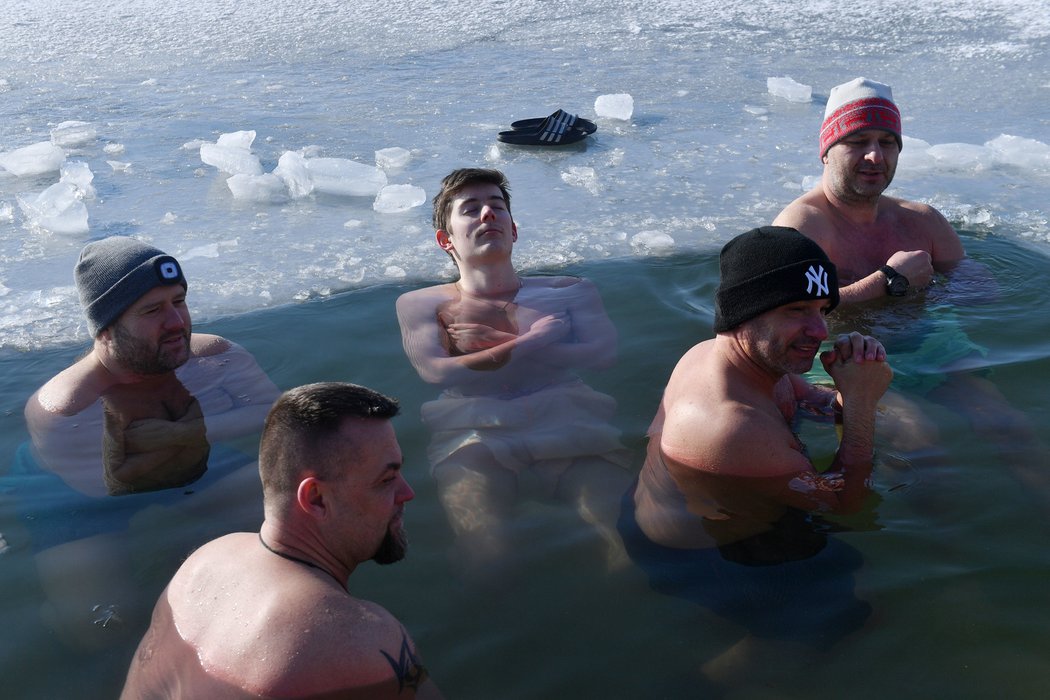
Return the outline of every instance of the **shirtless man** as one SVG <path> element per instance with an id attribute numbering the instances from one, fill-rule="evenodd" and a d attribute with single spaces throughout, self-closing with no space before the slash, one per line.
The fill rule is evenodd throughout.
<path id="1" fill-rule="evenodd" d="M 44 609 L 47 620 L 72 646 L 92 648 L 119 634 L 120 620 L 133 624 L 137 587 L 127 574 L 129 553 L 125 535 L 131 519 L 150 506 L 174 506 L 197 513 L 196 523 L 209 530 L 216 513 L 227 519 L 238 510 L 256 520 L 258 477 L 252 458 L 230 449 L 212 450 L 217 443 L 259 432 L 268 409 L 279 392 L 248 351 L 218 336 L 192 333 L 184 272 L 175 257 L 129 237 L 112 237 L 87 244 L 75 267 L 76 283 L 93 342 L 90 352 L 47 382 L 30 397 L 24 410 L 32 445 L 18 453 L 23 472 L 33 476 L 38 486 L 22 500 L 47 601 Z M 224 488 L 211 488 L 222 477 Z"/>
<path id="2" fill-rule="evenodd" d="M 859 77 L 831 90 L 820 135 L 820 156 L 825 168 L 819 185 L 787 206 L 773 221 L 773 225 L 795 228 L 818 243 L 838 268 L 842 285 L 840 291 L 842 304 L 851 304 L 888 296 L 904 296 L 911 289 L 926 288 L 935 272 L 948 272 L 966 256 L 957 233 L 938 211 L 927 205 L 886 196 L 882 194 L 892 181 L 902 145 L 900 114 L 887 85 Z"/>
<path id="3" fill-rule="evenodd" d="M 423 420 L 433 432 L 429 455 L 444 507 L 460 544 L 468 574 L 491 573 L 506 549 L 505 527 L 522 485 L 530 482 L 539 486 L 542 494 L 574 502 L 583 518 L 598 528 L 610 546 L 609 556 L 622 558 L 622 547 L 614 529 L 619 496 L 628 484 L 626 453 L 619 441 L 619 433 L 609 422 L 615 410 L 615 400 L 584 385 L 575 371 L 610 367 L 616 359 L 617 335 L 592 282 L 572 276 L 520 277 L 510 259 L 518 231 L 510 211 L 510 195 L 504 174 L 494 170 L 462 169 L 447 175 L 433 204 L 437 243 L 453 260 L 459 271 L 458 281 L 408 292 L 398 299 L 397 308 L 405 352 L 422 379 L 445 389 L 440 398 L 422 406 Z"/>
<path id="4" fill-rule="evenodd" d="M 900 353 L 896 341 L 890 347 L 900 380 L 895 384 L 964 415 L 974 430 L 995 447 L 1012 472 L 1046 503 L 1050 501 L 1050 479 L 1038 465 L 1047 463 L 1049 451 L 1039 440 L 1028 417 L 1009 402 L 992 381 L 971 371 L 985 366 L 986 349 L 970 341 L 951 307 L 971 302 L 976 289 L 979 299 L 994 293 L 995 282 L 983 265 L 967 259 L 958 234 L 938 211 L 926 205 L 882 195 L 893 179 L 901 146 L 901 119 L 889 86 L 860 77 L 832 89 L 820 135 L 820 152 L 824 167 L 821 184 L 787 206 L 772 223 L 797 229 L 820 245 L 839 269 L 843 305 L 888 297 L 902 297 L 929 285 L 934 273 L 951 273 L 942 303 L 926 313 L 936 325 L 911 354 Z M 935 427 L 923 420 L 916 407 L 894 395 L 895 412 L 913 424 L 927 423 L 921 430 L 935 437 Z M 909 316 L 900 323 L 905 334 L 911 334 L 914 324 Z"/>
<path id="5" fill-rule="evenodd" d="M 403 522 L 404 505 L 415 496 L 402 474 L 402 456 L 391 421 L 399 409 L 396 401 L 363 387 L 335 382 L 306 385 L 284 393 L 269 412 L 261 440 L 259 466 L 263 486 L 265 519 L 259 532 L 228 534 L 201 547 L 181 566 L 157 602 L 151 623 L 132 661 L 122 696 L 128 700 L 171 698 L 439 698 L 407 632 L 389 612 L 377 604 L 351 596 L 347 589 L 348 577 L 365 560 L 387 565 L 403 558 L 407 545 Z"/>
<path id="6" fill-rule="evenodd" d="M 880 342 L 857 333 L 839 336 L 830 350 L 820 353 L 820 361 L 836 383 L 834 389 L 809 385 L 799 375 L 809 370 L 828 334 L 824 317 L 839 301 L 835 267 L 816 244 L 792 229 L 767 226 L 744 233 L 727 243 L 720 255 L 721 282 L 716 295 L 715 338 L 696 345 L 682 357 L 673 372 L 650 430 L 647 457 L 635 489 L 626 500 L 620 527 L 630 556 L 649 573 L 654 588 L 693 600 L 749 629 L 747 640 L 788 640 L 821 649 L 862 625 L 870 608 L 853 596 L 852 572 L 859 566 L 859 554 L 828 535 L 811 513 L 851 513 L 861 508 L 870 492 L 876 405 L 893 377 Z M 818 473 L 794 428 L 797 417 L 814 410 L 838 413 L 842 434 L 829 469 Z M 711 665 L 709 676 L 720 679 Z"/>

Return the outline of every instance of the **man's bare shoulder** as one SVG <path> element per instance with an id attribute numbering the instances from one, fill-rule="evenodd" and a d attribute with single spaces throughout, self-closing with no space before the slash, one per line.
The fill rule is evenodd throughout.
<path id="1" fill-rule="evenodd" d="M 661 446 L 666 454 L 680 464 L 710 473 L 749 476 L 764 476 L 809 469 L 808 461 L 794 448 L 795 442 L 786 422 L 772 398 L 751 387 L 720 355 L 717 338 L 699 344 L 686 353 L 675 368 L 663 399 L 664 419 Z"/>
<path id="2" fill-rule="evenodd" d="M 285 631 L 280 657 L 288 660 L 277 678 L 272 678 L 264 695 L 284 697 L 286 693 L 309 690 L 311 695 L 348 690 L 348 697 L 394 697 L 403 685 L 416 686 L 425 679 L 425 671 L 417 658 L 414 644 L 398 620 L 378 603 L 352 597 L 349 593 L 329 587 L 312 595 L 294 598 L 272 618 L 271 632 Z"/>
<path id="3" fill-rule="evenodd" d="M 831 217 L 831 207 L 822 188 L 818 186 L 799 197 L 783 209 L 771 223 L 775 226 L 781 226 L 793 228 L 818 241 L 834 235 L 834 228 Z"/>
<path id="4" fill-rule="evenodd" d="M 695 345 L 679 360 L 665 389 L 662 404 L 663 413 L 662 444 L 664 452 L 679 462 L 702 469 L 706 469 L 708 449 L 712 446 L 712 441 L 722 434 L 724 425 L 732 425 L 735 419 L 726 412 L 726 371 L 718 361 L 713 339 Z"/>
<path id="5" fill-rule="evenodd" d="M 828 201 L 822 186 L 818 184 L 817 186 L 805 192 L 799 196 L 783 209 L 778 218 L 797 209 L 814 208 L 825 211 L 828 207 Z"/>
<path id="6" fill-rule="evenodd" d="M 92 351 L 69 367 L 56 374 L 31 396 L 26 406 L 27 419 L 38 419 L 49 415 L 74 416 L 98 400 L 102 393 L 112 386 L 114 379 Z M 196 357 L 214 356 L 230 350 L 233 346 L 231 342 L 217 335 L 193 333 L 191 337 L 191 354 Z"/>
<path id="7" fill-rule="evenodd" d="M 50 379 L 31 396 L 26 405 L 26 416 L 30 421 L 50 415 L 59 416 L 74 416 L 96 402 L 104 390 L 110 386 L 109 375 L 103 366 L 98 362 L 93 353 L 89 353 Z"/>
<path id="8" fill-rule="evenodd" d="M 593 287 L 594 285 L 586 278 L 574 276 L 560 275 L 554 276 L 534 276 L 523 278 L 526 285 L 542 288 L 559 289 L 578 286 L 583 287 Z"/>
<path id="9" fill-rule="evenodd" d="M 880 207 L 891 208 L 902 224 L 915 226 L 920 225 L 934 232 L 955 234 L 954 230 L 941 212 L 931 205 L 915 201 L 889 197 L 884 195 L 880 203 Z"/>
<path id="10" fill-rule="evenodd" d="M 444 283 L 405 292 L 398 297 L 396 305 L 399 310 L 412 309 L 422 307 L 435 307 L 448 300 L 457 296 L 456 283 Z"/>
<path id="11" fill-rule="evenodd" d="M 277 557 L 262 548 L 255 533 L 235 533 L 207 543 L 190 556 L 171 583 L 167 593 L 179 629 L 207 668 L 225 669 L 226 681 L 263 696 L 288 697 L 295 693 L 313 696 L 345 690 L 351 698 L 356 688 L 382 691 L 367 697 L 385 697 L 383 689 L 397 689 L 397 671 L 410 672 L 401 660 L 415 655 L 415 648 L 397 619 L 378 604 L 353 597 L 322 572 Z"/>
<path id="12" fill-rule="evenodd" d="M 897 230 L 917 241 L 933 258 L 933 264 L 955 262 L 965 257 L 964 248 L 958 234 L 943 214 L 932 206 L 919 202 L 888 197 L 884 195 L 880 206 Z"/>
<path id="13" fill-rule="evenodd" d="M 217 355 L 227 351 L 234 345 L 231 342 L 221 336 L 209 334 L 193 333 L 191 336 L 190 346 L 191 354 L 198 357 L 207 357 Z"/>
<path id="14" fill-rule="evenodd" d="M 532 294 L 531 299 L 547 299 L 557 304 L 564 304 L 566 309 L 580 311 L 588 309 L 598 309 L 602 304 L 601 295 L 594 283 L 586 278 L 571 276 L 537 276 L 523 278 L 523 292 Z"/>
<path id="15" fill-rule="evenodd" d="M 661 447 L 664 453 L 681 464 L 704 472 L 730 474 L 737 473 L 750 462 L 746 454 L 754 442 L 769 431 L 783 430 L 783 426 L 777 426 L 767 413 L 753 406 L 725 397 L 702 397 L 697 394 L 691 397 L 681 397 L 672 405 L 667 406 L 667 413 L 661 438 Z"/>

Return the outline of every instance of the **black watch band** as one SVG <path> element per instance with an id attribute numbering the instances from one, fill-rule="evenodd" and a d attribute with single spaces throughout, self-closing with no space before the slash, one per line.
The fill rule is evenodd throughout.
<path id="1" fill-rule="evenodd" d="M 903 296 L 907 294 L 909 287 L 909 282 L 907 278 L 888 265 L 884 265 L 878 269 L 887 277 L 886 290 L 887 294 L 891 296 Z"/>

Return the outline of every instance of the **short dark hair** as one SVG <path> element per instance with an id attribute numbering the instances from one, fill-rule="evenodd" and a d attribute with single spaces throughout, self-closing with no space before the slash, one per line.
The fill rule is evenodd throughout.
<path id="1" fill-rule="evenodd" d="M 501 171 L 493 169 L 471 168 L 463 168 L 452 171 L 443 179 L 439 190 L 433 201 L 433 224 L 436 230 L 447 230 L 451 212 L 451 205 L 459 191 L 468 186 L 479 183 L 495 185 L 499 187 L 505 201 L 508 212 L 510 212 L 511 197 L 509 190 L 509 183 L 506 177 Z"/>
<path id="2" fill-rule="evenodd" d="M 259 469 L 266 500 L 292 497 L 304 472 L 312 472 L 320 479 L 331 479 L 340 475 L 330 473 L 332 465 L 342 461 L 330 458 L 328 444 L 347 418 L 389 420 L 399 413 L 400 407 L 397 400 L 362 386 L 340 382 L 320 382 L 297 387 L 284 392 L 270 409 L 264 425 L 259 452 Z"/>

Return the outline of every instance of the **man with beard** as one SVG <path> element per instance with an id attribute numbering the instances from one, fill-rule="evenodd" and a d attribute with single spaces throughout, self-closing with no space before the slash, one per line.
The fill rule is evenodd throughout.
<path id="1" fill-rule="evenodd" d="M 265 519 L 259 532 L 228 534 L 201 547 L 179 569 L 155 606 L 152 623 L 132 661 L 122 698 L 210 697 L 235 698 L 433 698 L 441 696 L 421 665 L 411 638 L 398 621 L 380 605 L 350 596 L 346 581 L 361 562 L 393 563 L 403 558 L 407 546 L 403 524 L 404 504 L 415 496 L 402 473 L 402 456 L 391 421 L 399 409 L 396 401 L 364 387 L 334 382 L 301 386 L 282 394 L 268 415 L 261 440 L 259 468 L 263 484 Z"/>
<path id="2" fill-rule="evenodd" d="M 257 522 L 259 485 L 253 456 L 236 448 L 234 440 L 259 433 L 267 410 L 279 392 L 247 350 L 219 336 L 193 333 L 186 300 L 187 282 L 178 260 L 162 251 L 129 237 L 112 237 L 87 244 L 75 267 L 75 281 L 93 342 L 90 352 L 46 383 L 28 399 L 25 413 L 32 444 L 19 452 L 15 468 L 33 485 L 20 500 L 47 602 L 43 607 L 45 620 L 71 647 L 92 649 L 121 637 L 121 620 L 134 626 L 138 585 L 130 578 L 129 525 L 145 511 L 179 513 L 180 521 L 152 546 L 155 553 L 175 541 L 183 550 L 213 536 L 220 523 Z M 143 602 L 142 617 L 147 615 L 152 595 Z"/>
<path id="3" fill-rule="evenodd" d="M 704 669 L 713 681 L 734 682 L 734 671 L 743 670 L 745 678 L 764 665 L 753 656 L 768 648 L 771 659 L 799 657 L 782 653 L 784 641 L 808 649 L 823 649 L 863 624 L 871 608 L 853 595 L 853 571 L 861 565 L 859 553 L 831 536 L 816 512 L 846 513 L 860 510 L 870 491 L 876 406 L 893 376 L 880 342 L 856 332 L 840 336 L 819 359 L 835 382 L 834 390 L 810 385 L 799 376 L 810 369 L 828 333 L 824 318 L 839 302 L 836 268 L 817 245 L 793 229 L 765 227 L 739 235 L 724 246 L 720 258 L 721 281 L 716 295 L 715 338 L 696 345 L 685 354 L 674 369 L 649 432 L 647 456 L 636 486 L 626 497 L 619 527 L 630 555 L 648 573 L 654 589 L 687 598 L 745 627 L 750 635 Z M 837 414 L 842 432 L 836 453 L 826 471 L 817 471 L 796 429 L 797 418 L 824 412 Z"/>
<path id="4" fill-rule="evenodd" d="M 88 496 L 117 495 L 184 486 L 199 479 L 208 468 L 209 441 L 258 429 L 278 391 L 245 350 L 219 336 L 193 333 L 186 299 L 188 284 L 178 260 L 151 246 L 127 237 L 112 237 L 87 244 L 75 267 L 76 284 L 94 344 L 90 353 L 46 383 L 27 401 L 26 416 L 37 457 L 44 468 L 54 472 L 74 489 Z M 85 457 L 97 453 L 101 444 L 103 469 Z M 103 419 L 99 432 L 95 418 Z"/>
<path id="5" fill-rule="evenodd" d="M 795 228 L 819 244 L 839 269 L 842 304 L 851 304 L 888 296 L 905 296 L 909 290 L 926 288 L 935 273 L 950 271 L 965 255 L 959 236 L 943 216 L 928 205 L 883 195 L 892 181 L 902 145 L 900 114 L 888 85 L 858 77 L 831 90 L 820 135 L 820 156 L 825 166 L 820 184 L 788 205 L 773 221 L 773 225 Z"/>
<path id="6" fill-rule="evenodd" d="M 931 206 L 883 195 L 893 178 L 902 145 L 900 114 L 888 85 L 858 77 L 831 90 L 820 135 L 820 153 L 824 166 L 822 183 L 787 206 L 774 220 L 774 225 L 793 227 L 819 244 L 839 270 L 843 305 L 907 297 L 914 303 L 887 309 L 858 307 L 856 317 L 870 326 L 875 325 L 891 350 L 897 374 L 896 387 L 950 409 L 966 418 L 975 434 L 997 449 L 997 454 L 1046 510 L 1050 501 L 1050 478 L 1038 465 L 1046 464 L 1050 451 L 1038 437 L 1031 419 L 1004 395 L 991 378 L 995 363 L 986 359 L 988 350 L 969 339 L 959 307 L 977 304 L 997 294 L 997 283 L 984 265 L 967 257 L 957 233 L 942 215 Z M 897 400 L 901 415 L 910 414 L 932 447 L 937 431 L 922 416 L 928 411 Z M 945 276 L 941 283 L 921 295 L 916 291 L 929 288 L 935 272 Z M 921 324 L 914 323 L 915 304 L 925 302 Z"/>

